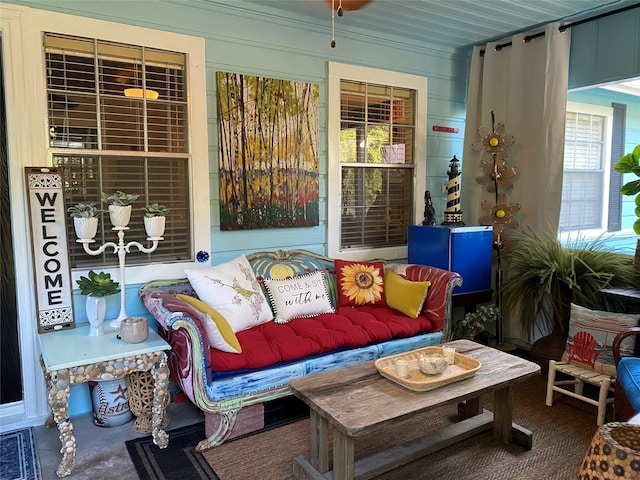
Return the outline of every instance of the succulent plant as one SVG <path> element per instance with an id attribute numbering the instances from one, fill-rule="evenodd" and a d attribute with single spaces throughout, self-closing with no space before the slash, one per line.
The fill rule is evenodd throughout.
<path id="1" fill-rule="evenodd" d="M 94 204 L 80 203 L 75 205 L 68 208 L 67 211 L 71 218 L 89 218 L 96 217 L 106 212 L 98 208 Z"/>
<path id="2" fill-rule="evenodd" d="M 142 210 L 144 211 L 145 217 L 149 217 L 149 218 L 161 216 L 166 216 L 170 209 L 164 205 L 155 203 L 145 206 Z"/>
<path id="3" fill-rule="evenodd" d="M 116 191 L 116 193 L 109 195 L 102 193 L 102 201 L 110 204 L 116 206 L 126 206 L 130 205 L 138 199 L 140 195 L 127 194 L 121 191 Z"/>
<path id="4" fill-rule="evenodd" d="M 120 292 L 119 283 L 113 280 L 110 274 L 104 272 L 96 273 L 92 270 L 88 272 L 88 276 L 81 276 L 76 282 L 79 286 L 81 295 L 87 295 L 97 297 L 102 297 L 111 295 Z"/>

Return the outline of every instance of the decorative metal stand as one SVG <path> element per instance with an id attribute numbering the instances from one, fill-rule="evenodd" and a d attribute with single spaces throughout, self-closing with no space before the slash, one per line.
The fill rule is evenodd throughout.
<path id="1" fill-rule="evenodd" d="M 508 237 L 510 230 L 518 227 L 518 221 L 512 216 L 520 210 L 519 203 L 509 203 L 506 194 L 500 191 L 500 186 L 504 191 L 512 189 L 513 185 L 509 179 L 516 175 L 520 170 L 516 167 L 506 167 L 507 154 L 506 147 L 515 143 L 515 137 L 510 135 L 504 135 L 505 127 L 503 123 L 495 123 L 494 111 L 491 111 L 491 129 L 482 126 L 478 130 L 481 140 L 471 145 L 471 149 L 483 152 L 480 163 L 480 167 L 483 175 L 476 178 L 476 182 L 482 185 L 487 185 L 487 191 L 494 194 L 493 202 L 482 200 L 481 205 L 486 214 L 480 217 L 479 222 L 483 224 L 491 224 L 493 228 L 493 245 L 496 255 L 496 298 L 495 303 L 500 312 L 496 322 L 496 346 L 503 350 L 515 350 L 515 345 L 504 343 L 503 333 L 502 298 L 502 287 L 504 280 L 502 260 L 505 247 L 509 247 Z"/>
<path id="2" fill-rule="evenodd" d="M 135 241 L 131 241 L 125 244 L 124 238 L 126 230 L 130 230 L 128 226 L 129 220 L 127 217 L 125 225 L 117 225 L 114 221 L 113 215 L 109 215 L 113 225 L 112 230 L 116 231 L 118 236 L 118 243 L 111 242 L 107 242 L 102 245 L 96 250 L 92 250 L 89 245 L 96 241 L 92 238 L 77 239 L 77 242 L 82 244 L 85 252 L 90 255 L 95 256 L 102 254 L 109 248 L 113 248 L 113 253 L 118 255 L 120 272 L 121 304 L 119 316 L 114 320 L 110 322 L 110 326 L 114 328 L 119 328 L 122 321 L 128 317 L 125 300 L 126 294 L 125 269 L 125 261 L 126 255 L 132 247 L 136 247 L 140 252 L 148 254 L 152 253 L 157 249 L 159 242 L 164 239 L 161 235 L 165 232 L 163 228 L 162 232 L 150 232 L 146 222 L 145 226 L 148 235 L 147 240 L 152 242 L 151 246 L 147 248 L 140 243 Z M 154 233 L 155 237 L 149 234 Z"/>

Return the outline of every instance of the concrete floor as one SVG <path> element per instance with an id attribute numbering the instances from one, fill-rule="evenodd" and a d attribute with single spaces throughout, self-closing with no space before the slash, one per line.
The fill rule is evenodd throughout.
<path id="1" fill-rule="evenodd" d="M 94 426 L 91 412 L 72 418 L 77 449 L 74 469 L 68 479 L 73 480 L 140 480 L 129 457 L 124 441 L 144 437 L 149 434 L 139 434 L 133 430 L 133 421 L 118 427 L 105 428 Z M 39 458 L 42 480 L 57 480 L 56 471 L 61 459 L 59 433 L 56 427 L 37 426 L 33 428 Z M 169 405 L 166 412 L 173 418 L 166 431 L 204 421 L 203 413 L 188 400 Z"/>

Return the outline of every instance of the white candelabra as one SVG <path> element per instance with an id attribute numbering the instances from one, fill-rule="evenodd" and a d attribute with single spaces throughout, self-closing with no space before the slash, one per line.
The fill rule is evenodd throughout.
<path id="1" fill-rule="evenodd" d="M 125 259 L 131 248 L 135 247 L 141 252 L 148 254 L 153 253 L 157 248 L 164 232 L 165 224 L 165 217 L 161 216 L 151 217 L 144 217 L 145 230 L 148 236 L 146 241 L 151 241 L 152 245 L 148 248 L 135 241 L 125 243 L 124 238 L 130 220 L 131 206 L 110 206 L 109 207 L 109 215 L 113 230 L 117 232 L 118 238 L 118 243 L 106 242 L 96 250 L 92 250 L 89 245 L 95 242 L 94 238 L 97 230 L 97 218 L 74 219 L 74 224 L 87 220 L 92 220 L 95 228 L 90 227 L 87 234 L 82 232 L 87 232 L 76 225 L 76 235 L 80 238 L 76 241 L 82 244 L 85 252 L 90 255 L 94 256 L 102 254 L 109 248 L 113 248 L 113 253 L 118 255 L 120 272 L 121 304 L 119 316 L 109 324 L 114 328 L 120 328 L 121 321 L 127 318 L 125 296 L 126 292 L 125 271 Z"/>

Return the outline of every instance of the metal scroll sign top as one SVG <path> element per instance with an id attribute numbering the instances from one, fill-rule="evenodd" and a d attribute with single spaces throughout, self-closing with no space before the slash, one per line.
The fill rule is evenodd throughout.
<path id="1" fill-rule="evenodd" d="M 30 211 L 35 280 L 36 288 L 38 328 L 39 333 L 75 327 L 72 299 L 72 288 L 68 254 L 62 177 L 60 168 L 25 167 Z"/>

